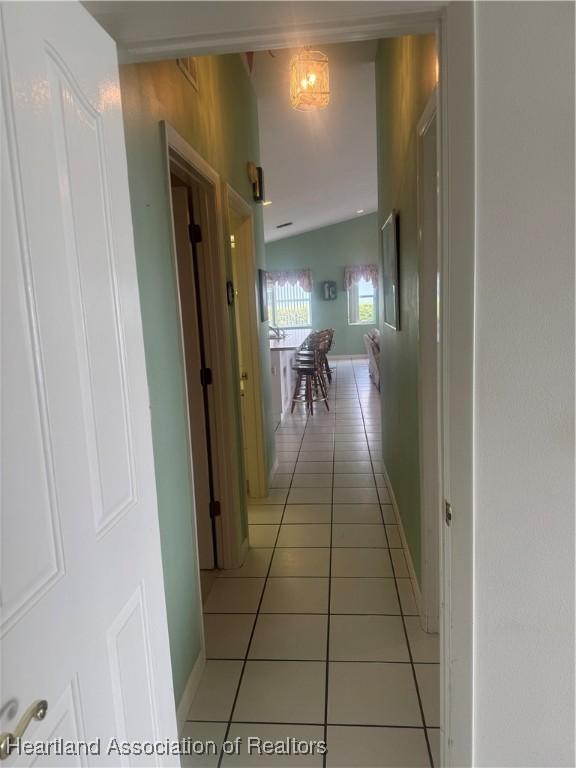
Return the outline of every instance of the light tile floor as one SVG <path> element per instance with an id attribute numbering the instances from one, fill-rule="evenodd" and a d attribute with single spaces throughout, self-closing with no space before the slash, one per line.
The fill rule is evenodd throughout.
<path id="1" fill-rule="evenodd" d="M 186 723 L 185 735 L 220 743 L 240 737 L 243 745 L 242 754 L 184 758 L 183 766 L 325 766 L 329 768 L 439 766 L 439 638 L 422 632 L 401 541 L 382 472 L 379 392 L 371 384 L 365 360 L 338 360 L 330 393 L 330 413 L 321 405 L 311 418 L 297 412 L 279 426 L 275 435 L 279 465 L 268 499 L 252 500 L 249 509 L 251 551 L 241 569 L 221 572 L 215 580 L 206 579 L 205 622 L 207 665 Z M 327 740 L 327 755 L 246 755 L 247 737 L 278 739 Z"/>

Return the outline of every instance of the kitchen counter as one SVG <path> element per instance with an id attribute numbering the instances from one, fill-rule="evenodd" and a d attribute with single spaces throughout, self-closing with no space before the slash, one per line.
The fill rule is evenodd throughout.
<path id="1" fill-rule="evenodd" d="M 292 368 L 296 351 L 311 333 L 310 329 L 300 329 L 288 331 L 284 339 L 270 339 L 271 366 L 272 394 L 272 404 L 275 422 L 277 425 L 290 411 L 296 379 L 296 375 Z"/>
<path id="2" fill-rule="evenodd" d="M 310 335 L 311 331 L 310 329 L 304 329 L 300 330 L 295 330 L 287 331 L 285 339 L 270 339 L 270 351 L 284 351 L 297 349 L 306 339 Z"/>

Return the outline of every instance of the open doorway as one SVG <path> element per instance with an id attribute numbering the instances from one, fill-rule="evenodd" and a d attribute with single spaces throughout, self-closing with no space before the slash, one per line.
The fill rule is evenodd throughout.
<path id="1" fill-rule="evenodd" d="M 171 175 L 171 195 L 176 252 L 176 261 L 188 407 L 190 448 L 193 471 L 199 561 L 201 570 L 208 570 L 218 567 L 216 520 L 219 503 L 215 495 L 215 485 L 210 416 L 208 360 L 209 353 L 202 285 L 199 252 L 201 244 L 199 240 L 199 206 L 200 190 L 175 167 Z"/>
<path id="2" fill-rule="evenodd" d="M 326 389 L 316 386 L 316 399 L 327 407 L 307 407 L 293 385 L 290 391 L 291 410 L 279 422 L 274 438 L 278 462 L 268 495 L 248 507 L 251 546 L 244 564 L 233 573 L 219 573 L 204 605 L 207 667 L 188 717 L 192 729 L 207 719 L 204 697 L 211 693 L 214 677 L 239 662 L 225 714 L 228 734 L 239 720 L 286 729 L 294 719 L 313 725 L 348 761 L 365 737 L 378 737 L 370 748 L 371 760 L 387 746 L 388 728 L 400 726 L 415 765 L 439 765 L 440 723 L 439 709 L 440 665 L 439 637 L 421 630 L 419 593 L 420 563 L 419 541 L 406 543 L 404 527 L 413 535 L 420 518 L 404 486 L 418 486 L 418 455 L 416 374 L 418 350 L 418 265 L 416 223 L 416 125 L 436 77 L 436 38 L 430 34 L 423 40 L 410 39 L 393 47 L 385 43 L 324 45 L 335 85 L 334 107 L 307 120 L 293 109 L 280 85 L 295 51 L 274 51 L 274 56 L 256 55 L 254 78 L 256 96 L 262 95 L 260 137 L 271 197 L 264 212 L 266 264 L 278 287 L 300 286 L 300 294 L 277 290 L 269 299 L 274 324 L 286 332 L 287 368 L 310 378 L 306 398 L 314 402 L 315 375 L 321 376 L 315 352 L 295 350 L 316 329 L 334 331 L 337 354 Z M 363 337 L 377 323 L 377 273 L 382 263 L 377 168 L 376 55 L 380 66 L 393 70 L 403 86 L 394 90 L 391 74 L 385 84 L 393 108 L 397 91 L 404 93 L 405 112 L 382 108 L 392 138 L 397 124 L 400 137 L 391 149 L 399 167 L 388 169 L 389 186 L 383 207 L 400 208 L 402 259 L 398 265 L 402 293 L 397 325 L 382 330 L 382 347 L 388 356 L 384 392 L 399 401 L 383 400 L 370 375 Z M 248 489 L 253 492 L 249 441 L 254 431 L 249 410 L 250 354 L 256 308 L 250 206 L 227 191 L 225 242 L 230 256 L 228 299 L 236 330 L 238 373 L 233 387 L 242 404 L 241 418 Z M 354 169 L 339 162 L 350 157 L 350 135 L 339 109 L 356 125 L 355 142 L 363 146 L 363 158 L 356 156 Z M 381 414 L 388 410 L 397 446 L 386 456 Z M 400 61 L 408 61 L 415 73 L 417 99 L 405 95 L 411 89 Z M 333 199 L 339 199 L 344 219 L 326 223 L 324 215 L 336 216 Z M 368 693 L 377 703 L 375 714 L 362 708 Z M 389 369 L 394 347 L 401 350 L 396 371 Z M 296 330 L 303 336 L 290 348 L 288 335 Z M 341 744 L 330 731 L 335 724 L 342 727 Z M 373 170 L 368 185 L 360 160 Z M 346 172 L 347 187 L 334 181 L 338 174 Z M 283 235 L 290 227 L 298 228 L 292 237 Z"/>
<path id="3" fill-rule="evenodd" d="M 370 379 L 363 337 L 376 322 L 375 279 L 382 257 L 377 175 L 374 167 L 369 192 L 363 172 L 355 187 L 350 169 L 337 161 L 348 156 L 350 135 L 330 110 L 308 124 L 291 108 L 278 84 L 293 51 L 276 52 L 274 57 L 257 56 L 254 83 L 270 95 L 266 114 L 290 121 L 305 135 L 281 144 L 299 159 L 297 208 L 291 209 L 287 158 L 277 151 L 280 128 L 262 120 L 263 163 L 268 169 L 273 198 L 264 212 L 265 233 L 275 233 L 264 242 L 269 270 L 290 286 L 294 280 L 310 288 L 298 302 L 278 291 L 271 301 L 272 316 L 308 337 L 316 329 L 334 328 L 337 354 L 332 379 L 323 398 L 329 407 L 306 410 L 301 404 L 279 424 L 274 439 L 278 462 L 268 495 L 259 438 L 262 399 L 257 390 L 260 362 L 255 330 L 259 328 L 251 205 L 217 180 L 208 191 L 202 176 L 170 154 L 172 183 L 176 175 L 189 191 L 181 203 L 186 213 L 181 226 L 188 272 L 197 273 L 196 332 L 205 325 L 206 363 L 198 351 L 190 375 L 217 364 L 220 351 L 227 353 L 231 387 L 222 391 L 237 432 L 228 435 L 241 452 L 234 458 L 241 474 L 241 495 L 248 493 L 249 548 L 233 572 L 208 568 L 213 581 L 203 606 L 207 668 L 187 717 L 196 729 L 207 716 L 201 701 L 212 689 L 212 676 L 240 660 L 242 675 L 231 684 L 238 708 L 226 713 L 228 730 L 236 718 L 287 725 L 301 707 L 310 704 L 303 722 L 322 724 L 324 738 L 335 721 L 353 723 L 367 689 L 377 698 L 384 689 L 395 692 L 380 702 L 377 718 L 360 714 L 357 727 L 411 727 L 409 745 L 422 765 L 437 765 L 440 737 L 439 695 L 440 659 L 438 636 L 428 636 L 420 627 L 419 550 L 403 533 L 420 525 L 404 486 L 418 483 L 418 464 L 403 452 L 411 424 L 407 417 L 417 413 L 417 388 L 411 373 L 417 370 L 418 307 L 409 301 L 418 289 L 416 218 L 416 141 L 409 145 L 409 160 L 389 170 L 384 207 L 401 208 L 400 284 L 403 288 L 397 326 L 382 330 L 381 347 L 387 355 L 384 393 L 398 398 L 395 410 L 390 399 L 380 404 L 380 392 Z M 364 134 L 357 133 L 368 166 L 377 163 L 375 56 L 382 67 L 397 68 L 400 59 L 408 57 L 414 68 L 426 60 L 426 89 L 433 89 L 436 39 L 430 35 L 395 46 L 382 44 L 324 46 L 330 57 L 336 90 L 334 110 L 363 91 L 362 122 Z M 202 238 L 188 243 L 203 202 L 221 224 L 221 253 L 216 242 L 209 262 L 200 252 L 208 245 L 202 220 Z M 276 673 L 281 678 L 290 668 L 299 671 L 285 684 L 291 711 L 267 701 L 258 681 Z M 413 136 L 426 99 L 423 95 L 411 101 L 399 124 L 403 136 Z M 207 404 L 203 445 L 219 432 L 210 406 L 216 377 L 199 393 Z M 319 214 L 335 215 L 331 196 L 345 187 L 334 182 L 336 172 L 346 172 L 348 185 L 341 199 L 344 219 L 327 223 Z M 402 414 L 402 429 L 392 423 L 389 434 L 397 432 L 392 453 L 383 436 L 382 412 Z M 207 483 L 197 506 L 219 500 L 223 487 L 215 470 L 212 489 L 206 461 Z M 368 275 L 373 286 L 371 311 L 360 311 L 359 278 Z M 309 370 L 310 358 L 292 348 L 288 366 Z M 402 377 L 389 367 L 395 348 L 401 350 Z M 258 707 L 244 703 L 250 686 L 258 687 Z M 286 219 L 299 229 L 293 237 L 279 237 Z M 299 700 L 302 685 L 311 685 L 310 703 Z M 313 185 L 300 179 L 314 161 Z M 227 317 L 230 325 L 228 344 L 221 339 Z M 221 520 L 210 519 L 216 542 Z M 391 104 L 396 93 L 386 79 Z M 347 637 L 350 645 L 340 652 L 337 648 Z M 437 624 L 424 622 L 424 629 L 437 629 Z M 218 188 L 223 202 L 216 213 Z M 352 289 L 358 287 L 354 313 Z M 435 144 L 439 134 L 430 132 L 429 139 Z M 209 291 L 226 287 L 224 296 Z M 434 315 L 433 338 L 439 329 Z M 398 110 L 382 109 L 387 116 Z"/>
<path id="4" fill-rule="evenodd" d="M 242 460 L 234 434 L 238 403 L 232 388 L 233 367 L 229 351 L 233 349 L 226 291 L 226 262 L 223 244 L 223 215 L 220 178 L 170 126 L 163 125 L 166 148 L 166 174 L 173 225 L 173 259 L 177 282 L 182 351 L 187 398 L 186 411 L 189 430 L 189 444 L 195 503 L 194 511 L 201 576 L 209 586 L 217 569 L 238 568 L 242 563 L 248 545 L 242 518 L 246 492 L 242 485 Z"/>

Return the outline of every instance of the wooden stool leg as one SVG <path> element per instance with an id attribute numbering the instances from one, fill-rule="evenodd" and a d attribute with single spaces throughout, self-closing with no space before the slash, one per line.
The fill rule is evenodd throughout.
<path id="1" fill-rule="evenodd" d="M 328 395 L 327 390 L 326 383 L 323 378 L 322 373 L 320 373 L 318 377 L 320 388 L 322 392 L 324 398 L 324 402 L 328 411 L 330 410 L 328 402 Z"/>
<path id="2" fill-rule="evenodd" d="M 313 388 L 316 399 L 320 398 L 319 397 L 318 377 L 316 373 L 314 373 L 312 379 Z"/>
<path id="3" fill-rule="evenodd" d="M 295 406 L 296 402 L 296 398 L 299 392 L 302 378 L 300 373 L 298 373 L 295 388 L 293 394 L 291 409 L 291 414 L 293 413 Z"/>
<path id="4" fill-rule="evenodd" d="M 313 415 L 314 412 L 313 399 L 312 378 L 309 374 L 306 378 L 307 390 L 307 396 L 309 407 L 310 414 Z"/>

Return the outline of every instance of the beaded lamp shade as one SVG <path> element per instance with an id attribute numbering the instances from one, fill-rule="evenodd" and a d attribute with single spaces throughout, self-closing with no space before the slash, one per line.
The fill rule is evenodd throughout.
<path id="1" fill-rule="evenodd" d="M 319 51 L 313 51 L 308 48 L 302 48 L 290 61 L 290 97 L 292 106 L 297 110 L 306 111 L 323 108 L 330 103 L 328 56 Z"/>

